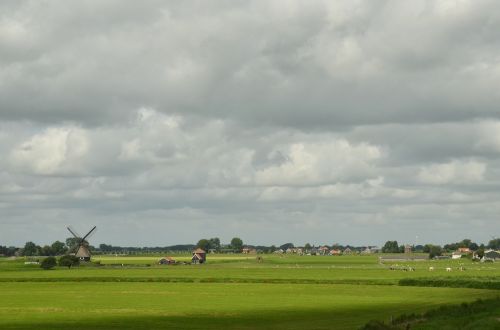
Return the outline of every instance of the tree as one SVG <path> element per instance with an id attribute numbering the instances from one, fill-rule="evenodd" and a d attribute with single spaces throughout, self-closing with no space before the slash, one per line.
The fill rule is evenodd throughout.
<path id="1" fill-rule="evenodd" d="M 309 251 L 312 247 L 310 243 L 306 243 L 304 247 L 306 251 Z"/>
<path id="2" fill-rule="evenodd" d="M 59 241 L 55 241 L 51 246 L 52 251 L 54 255 L 62 255 L 66 252 L 66 248 L 64 243 Z"/>
<path id="3" fill-rule="evenodd" d="M 281 249 L 285 251 L 290 248 L 294 248 L 294 244 L 292 243 L 286 243 L 282 245 L 281 244 L 280 249 Z"/>
<path id="4" fill-rule="evenodd" d="M 214 249 L 215 251 L 219 251 L 221 246 L 220 241 L 221 240 L 217 237 L 213 238 L 212 237 L 209 241 L 209 249 Z"/>
<path id="5" fill-rule="evenodd" d="M 484 256 L 484 252 L 485 252 L 484 248 L 481 248 L 477 250 L 477 253 L 476 253 L 479 258 L 483 258 Z"/>
<path id="6" fill-rule="evenodd" d="M 487 246 L 490 249 L 496 250 L 500 250 L 500 238 L 495 238 L 491 240 L 490 240 Z"/>
<path id="7" fill-rule="evenodd" d="M 442 250 L 441 246 L 435 245 L 430 245 L 429 252 L 429 258 L 431 258 L 431 259 L 442 254 Z"/>
<path id="8" fill-rule="evenodd" d="M 67 248 L 70 249 L 78 245 L 79 243 L 79 239 L 74 237 L 69 237 L 71 238 L 67 238 L 65 241 Z"/>
<path id="9" fill-rule="evenodd" d="M 231 241 L 230 246 L 231 244 L 232 249 L 236 251 L 237 252 L 241 252 L 243 246 L 243 242 L 240 238 L 236 237 L 234 237 Z"/>
<path id="10" fill-rule="evenodd" d="M 40 252 L 41 255 L 46 256 L 53 256 L 54 254 L 52 249 L 51 246 L 47 245 L 41 247 Z"/>
<path id="11" fill-rule="evenodd" d="M 103 243 L 99 245 L 99 250 L 101 250 L 103 252 L 108 252 L 113 251 L 113 247 L 112 245 L 108 245 Z"/>
<path id="12" fill-rule="evenodd" d="M 382 250 L 383 253 L 399 253 L 400 251 L 397 241 L 387 241 L 383 247 Z M 404 252 L 404 248 L 403 246 L 403 250 Z"/>
<path id="13" fill-rule="evenodd" d="M 9 256 L 14 256 L 16 252 L 18 249 L 15 247 L 0 246 L 0 255 Z"/>
<path id="14" fill-rule="evenodd" d="M 57 264 L 56 258 L 51 256 L 44 259 L 41 264 L 41 268 L 48 270 L 54 268 Z"/>
<path id="15" fill-rule="evenodd" d="M 210 244 L 209 240 L 205 239 L 200 239 L 197 244 L 197 247 L 206 251 L 208 251 Z"/>
<path id="16" fill-rule="evenodd" d="M 63 255 L 59 260 L 59 266 L 68 267 L 69 269 L 73 266 L 78 266 L 80 262 L 79 258 L 75 256 L 69 255 Z"/>
<path id="17" fill-rule="evenodd" d="M 23 255 L 26 256 L 34 256 L 38 254 L 38 250 L 39 250 L 36 244 L 30 241 L 25 244 L 23 251 Z"/>

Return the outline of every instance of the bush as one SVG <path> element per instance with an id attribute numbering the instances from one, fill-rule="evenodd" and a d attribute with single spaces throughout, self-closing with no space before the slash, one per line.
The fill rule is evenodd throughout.
<path id="1" fill-rule="evenodd" d="M 57 264 L 56 258 L 54 257 L 46 257 L 41 263 L 41 268 L 48 270 L 54 268 Z"/>
<path id="2" fill-rule="evenodd" d="M 73 266 L 78 266 L 80 262 L 79 258 L 75 256 L 69 255 L 63 255 L 59 260 L 59 266 L 67 267 L 70 268 Z"/>

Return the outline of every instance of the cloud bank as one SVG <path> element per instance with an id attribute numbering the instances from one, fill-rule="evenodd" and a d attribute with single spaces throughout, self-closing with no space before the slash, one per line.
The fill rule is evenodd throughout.
<path id="1" fill-rule="evenodd" d="M 166 3 L 162 1 L 130 2 L 13 1 L 0 4 L 0 153 L 0 244 L 19 244 L 27 240 L 48 241 L 65 238 L 64 224 L 99 225 L 97 240 L 114 244 L 165 245 L 194 241 L 202 237 L 220 236 L 225 241 L 236 235 L 251 243 L 293 242 L 380 244 L 390 238 L 413 244 L 417 235 L 428 243 L 469 238 L 485 242 L 499 230 L 499 191 L 500 115 L 497 87 L 500 83 L 500 15 L 496 1 L 415 1 L 409 4 L 396 1 L 310 1 L 238 1 Z"/>

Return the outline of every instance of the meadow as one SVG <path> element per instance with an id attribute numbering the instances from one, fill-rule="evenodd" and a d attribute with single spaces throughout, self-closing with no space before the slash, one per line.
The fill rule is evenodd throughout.
<path id="1" fill-rule="evenodd" d="M 230 329 L 358 329 L 371 320 L 387 321 L 403 314 L 422 313 L 439 307 L 498 297 L 500 293 L 497 288 L 500 277 L 499 263 L 474 263 L 467 259 L 394 263 L 380 263 L 377 255 L 363 256 L 290 256 L 263 255 L 263 260 L 258 261 L 255 256 L 241 255 L 208 255 L 208 263 L 203 265 L 182 264 L 165 266 L 156 264 L 160 256 L 95 256 L 94 262 L 101 264 L 83 265 L 77 268 L 58 268 L 46 271 L 35 265 L 24 265 L 24 259 L 0 259 L 0 329 L 133 329 L 137 328 L 158 329 L 219 329 L 223 327 Z M 411 266 L 416 271 L 390 270 L 389 266 L 404 267 Z M 177 261 L 189 261 L 189 255 L 174 255 Z M 451 267 L 454 271 L 446 272 L 446 267 Z M 458 271 L 459 267 L 465 267 L 465 271 Z"/>

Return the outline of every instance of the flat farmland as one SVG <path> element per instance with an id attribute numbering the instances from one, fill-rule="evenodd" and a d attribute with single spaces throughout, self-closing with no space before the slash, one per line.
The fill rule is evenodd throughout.
<path id="1" fill-rule="evenodd" d="M 263 256 L 264 261 L 258 262 L 254 256 L 234 255 L 209 255 L 207 265 L 157 266 L 158 256 L 117 257 L 113 256 L 96 256 L 94 260 L 100 262 L 102 266 L 83 266 L 71 269 L 62 268 L 46 271 L 34 265 L 24 265 L 24 259 L 12 260 L 0 260 L 0 329 L 133 329 L 137 328 L 158 329 L 168 328 L 181 329 L 292 329 L 356 329 L 373 319 L 388 320 L 401 314 L 421 312 L 441 306 L 497 297 L 499 290 L 458 287 L 400 286 L 399 281 L 405 279 L 440 279 L 494 282 L 500 278 L 500 267 L 496 264 L 473 263 L 467 260 L 452 260 L 380 264 L 377 256 L 346 256 L 336 257 L 304 256 Z M 410 265 L 416 271 L 389 270 L 389 266 L 404 267 Z M 189 260 L 189 255 L 175 255 L 177 261 Z M 446 267 L 453 267 L 452 273 L 444 271 Z M 465 267 L 465 271 L 458 271 L 459 266 Z M 430 265 L 436 270 L 428 271 Z"/>

